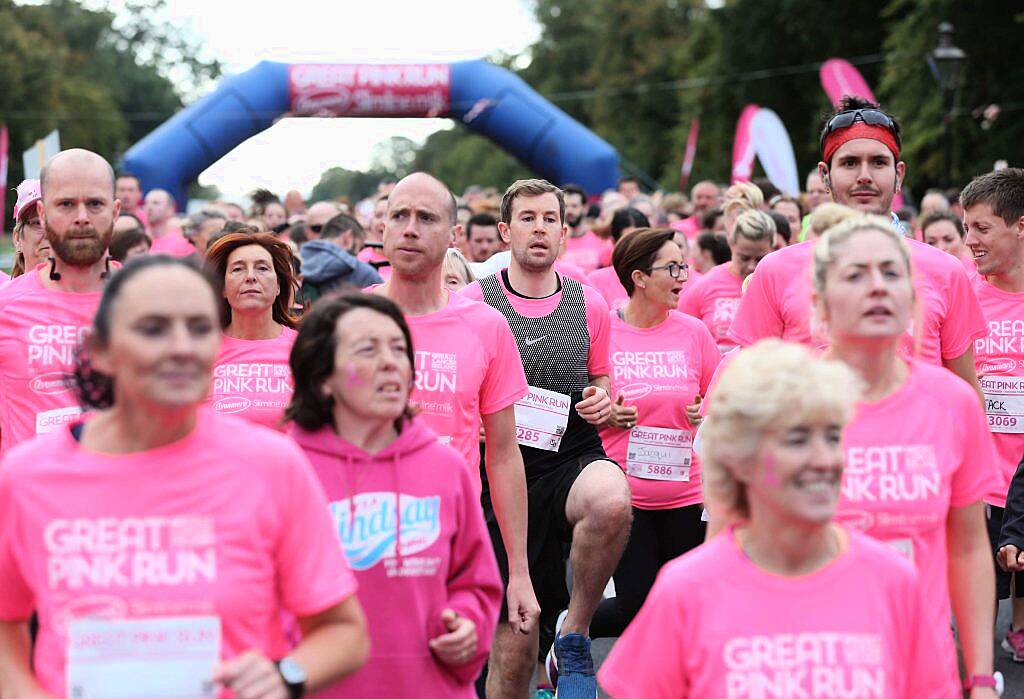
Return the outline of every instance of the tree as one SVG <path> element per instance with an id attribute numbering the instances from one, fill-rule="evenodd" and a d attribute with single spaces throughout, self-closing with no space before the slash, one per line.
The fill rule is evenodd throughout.
<path id="1" fill-rule="evenodd" d="M 15 185 L 24 177 L 20 154 L 52 129 L 60 128 L 62 147 L 88 147 L 114 162 L 125 148 L 174 114 L 183 104 L 172 77 L 186 84 L 200 85 L 219 74 L 219 63 L 202 58 L 202 52 L 182 35 L 179 28 L 161 23 L 157 18 L 165 0 L 137 0 L 129 2 L 120 20 L 111 11 L 90 9 L 73 0 L 54 0 L 42 5 L 16 5 L 10 0 L 0 0 L 0 122 L 8 125 L 11 137 L 8 182 Z"/>
<path id="2" fill-rule="evenodd" d="M 367 172 L 350 170 L 340 167 L 333 167 L 324 172 L 313 189 L 310 198 L 310 203 L 321 201 L 335 201 L 341 198 L 346 198 L 351 202 L 356 202 L 368 197 L 375 193 L 380 182 L 386 179 L 395 180 L 394 174 L 385 171 L 373 170 Z"/>
<path id="3" fill-rule="evenodd" d="M 461 193 L 470 185 L 492 186 L 503 189 L 514 180 L 532 176 L 529 170 L 507 153 L 485 138 L 458 126 L 454 128 L 436 132 L 430 136 L 416 154 L 413 169 L 429 172 L 442 180 L 455 193 Z"/>
<path id="4" fill-rule="evenodd" d="M 985 0 L 962 4 L 951 0 L 893 0 L 886 10 L 885 19 L 891 30 L 886 43 L 888 58 L 882 75 L 880 99 L 902 120 L 904 157 L 908 164 L 908 181 L 921 191 L 942 181 L 943 106 L 941 90 L 926 64 L 926 56 L 937 44 L 937 25 L 942 21 L 951 21 L 957 29 L 953 40 L 966 54 L 965 81 L 959 100 L 960 108 L 953 124 L 956 148 L 952 181 L 964 184 L 973 176 L 990 171 L 994 160 L 1019 156 L 1021 143 L 1024 138 L 1024 122 L 1018 116 L 1024 102 L 1024 84 L 1013 47 L 1017 44 L 1024 26 L 1024 17 L 1019 4 Z M 984 127 L 983 111 L 990 104 L 1006 105 L 999 116 Z"/>

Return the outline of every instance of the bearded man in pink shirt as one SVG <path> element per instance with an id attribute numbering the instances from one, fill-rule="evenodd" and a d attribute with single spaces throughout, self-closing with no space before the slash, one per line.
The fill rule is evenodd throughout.
<path id="1" fill-rule="evenodd" d="M 176 210 L 176 202 L 170 193 L 162 189 L 153 189 L 148 192 L 145 198 L 145 212 L 149 225 L 149 232 L 153 240 L 150 252 L 154 254 L 167 254 L 177 257 L 184 257 L 196 253 L 195 247 L 184 238 L 180 229 L 175 225 L 173 221 Z"/>
<path id="2" fill-rule="evenodd" d="M 891 210 L 893 198 L 900 191 L 907 167 L 900 158 L 901 140 L 899 123 L 875 104 L 859 98 L 846 96 L 836 113 L 827 119 L 821 134 L 819 172 L 834 201 L 865 213 L 891 218 L 895 227 L 899 223 Z M 904 339 L 903 352 L 929 363 L 944 366 L 968 382 L 981 396 L 974 365 L 974 341 L 987 334 L 984 318 L 963 267 L 949 255 L 913 239 L 908 239 L 920 312 Z M 810 266 L 814 241 L 806 241 L 771 253 L 759 265 L 749 282 L 731 326 L 730 337 L 744 348 L 766 337 L 776 337 L 813 346 L 823 346 L 825 333 L 812 323 Z"/>
<path id="3" fill-rule="evenodd" d="M 410 327 L 415 347 L 415 383 L 412 399 L 420 409 L 420 420 L 434 430 L 443 442 L 460 451 L 468 466 L 472 480 L 480 490 L 480 424 L 486 433 L 485 466 L 501 536 L 509 555 L 506 596 L 509 627 L 514 634 L 530 634 L 540 612 L 531 581 L 527 559 L 527 499 L 525 471 L 516 439 L 515 403 L 529 392 L 515 340 L 501 314 L 482 303 L 451 294 L 442 284 L 444 258 L 453 240 L 457 223 L 455 198 L 443 183 L 427 173 L 414 173 L 401 180 L 389 194 L 384 233 L 384 251 L 393 273 L 385 284 L 369 288 L 374 293 L 384 296 L 399 305 Z"/>
<path id="4" fill-rule="evenodd" d="M 52 252 L 48 265 L 29 271 L 0 290 L 0 392 L 5 398 L 0 404 L 1 447 L 5 451 L 33 436 L 58 429 L 81 412 L 71 388 L 70 378 L 76 349 L 95 312 L 108 270 L 107 250 L 120 206 L 114 195 L 114 173 L 109 163 L 97 154 L 81 149 L 71 149 L 55 155 L 41 172 L 42 199 L 37 206 Z"/>

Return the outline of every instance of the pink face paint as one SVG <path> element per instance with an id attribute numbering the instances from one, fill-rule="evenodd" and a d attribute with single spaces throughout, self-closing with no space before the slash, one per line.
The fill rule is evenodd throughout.
<path id="1" fill-rule="evenodd" d="M 358 370 L 350 363 L 346 368 L 346 372 L 349 384 L 355 386 L 362 386 L 364 383 L 363 379 L 359 376 Z"/>

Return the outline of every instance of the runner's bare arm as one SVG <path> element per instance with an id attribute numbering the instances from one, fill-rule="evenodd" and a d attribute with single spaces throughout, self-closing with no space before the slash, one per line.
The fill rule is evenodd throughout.
<path id="1" fill-rule="evenodd" d="M 30 668 L 30 641 L 27 621 L 0 621 L 0 696 L 21 699 L 52 699 L 51 695 L 44 691 L 36 681 Z"/>
<path id="2" fill-rule="evenodd" d="M 508 621 L 515 631 L 528 633 L 537 621 L 540 611 L 530 578 L 526 547 L 527 535 L 527 499 L 524 463 L 516 438 L 515 414 L 513 405 L 491 414 L 481 416 L 486 437 L 485 450 L 485 465 L 493 504 L 509 564 L 509 581 L 506 595 L 508 604 Z"/>
<path id="3" fill-rule="evenodd" d="M 984 407 L 984 396 L 979 382 L 975 365 L 974 350 L 972 345 L 966 352 L 958 357 L 950 359 L 943 359 L 943 365 L 952 372 L 959 376 L 969 384 L 975 390 Z"/>
<path id="4" fill-rule="evenodd" d="M 951 507 L 947 518 L 948 576 L 951 602 L 959 631 L 967 675 L 991 675 L 993 671 L 993 659 L 991 635 L 994 622 L 994 608 L 992 601 L 995 597 L 994 573 L 985 526 L 984 503 L 980 501 L 964 507 Z"/>

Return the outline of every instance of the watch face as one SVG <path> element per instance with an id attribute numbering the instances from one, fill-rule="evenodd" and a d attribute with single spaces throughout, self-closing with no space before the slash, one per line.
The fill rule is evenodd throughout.
<path id="1" fill-rule="evenodd" d="M 303 669 L 295 662 L 288 658 L 284 658 L 278 664 L 279 670 L 282 676 L 288 684 L 292 684 L 296 685 L 303 684 L 307 681 L 307 676 Z"/>

